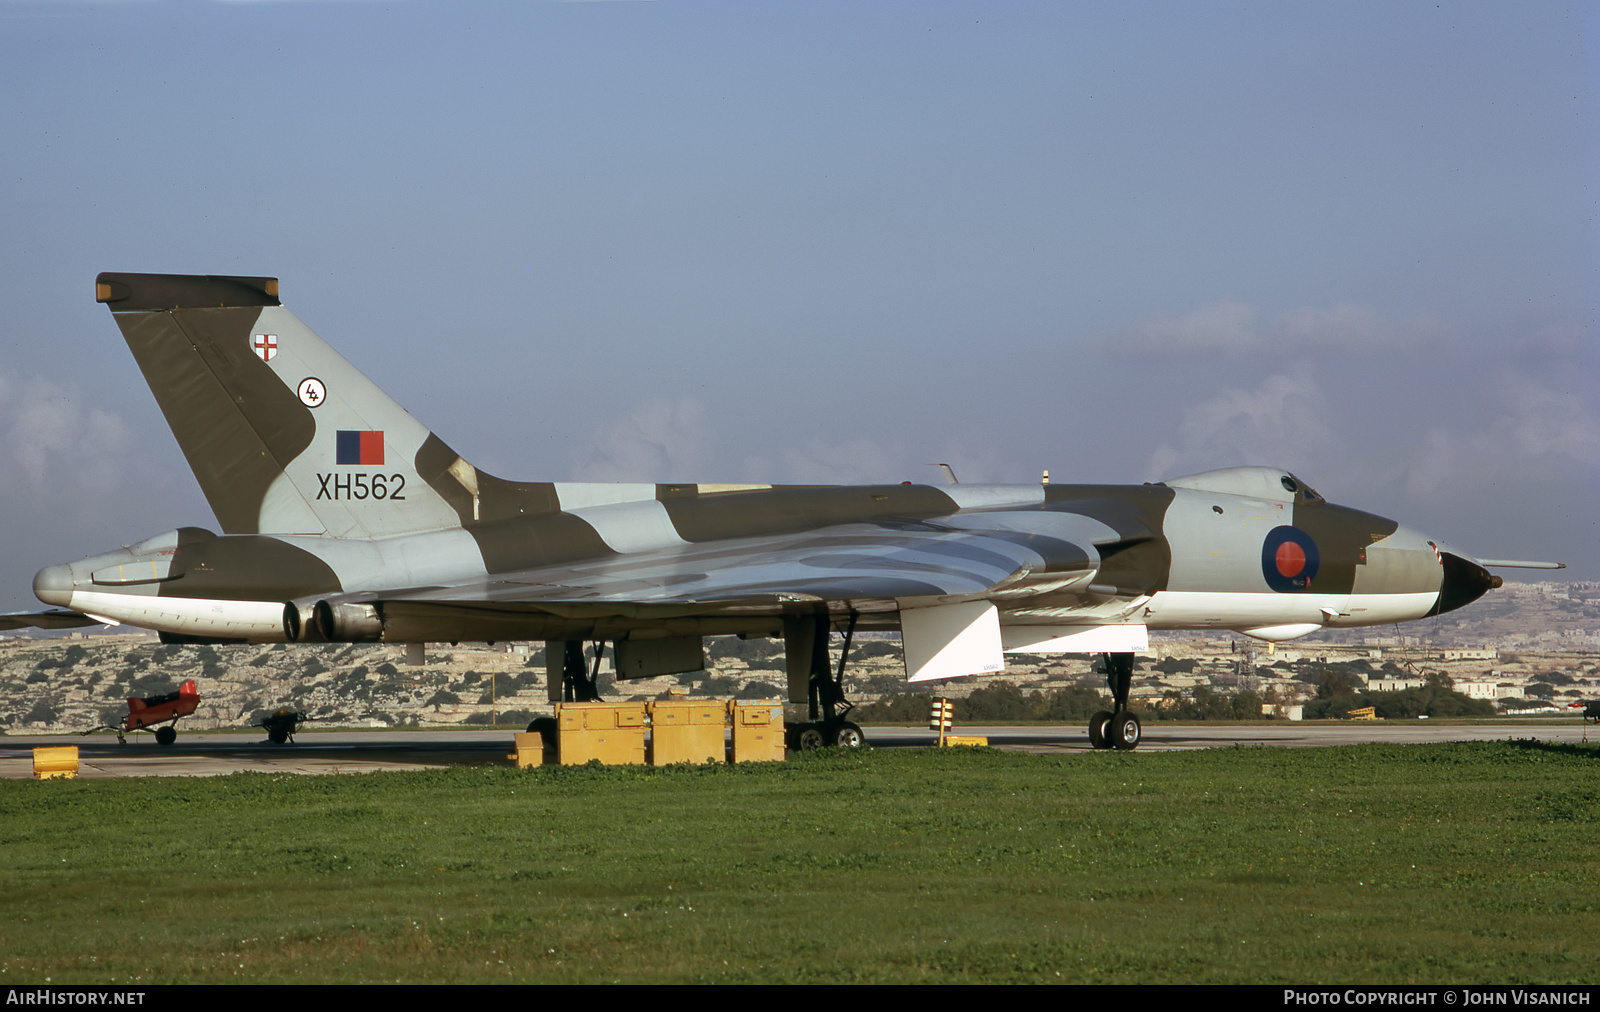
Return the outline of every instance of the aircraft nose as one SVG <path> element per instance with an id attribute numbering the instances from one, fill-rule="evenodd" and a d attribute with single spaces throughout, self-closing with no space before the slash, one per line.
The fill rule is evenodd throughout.
<path id="1" fill-rule="evenodd" d="M 60 607 L 69 607 L 74 584 L 72 570 L 69 565 L 53 565 L 40 570 L 36 575 L 33 582 L 33 590 L 37 598 L 44 603 Z"/>
<path id="2" fill-rule="evenodd" d="M 1438 602 L 1429 615 L 1436 615 L 1462 607 L 1475 601 L 1485 593 L 1502 585 L 1503 580 L 1472 560 L 1443 550 L 1440 555 L 1443 572 Z"/>

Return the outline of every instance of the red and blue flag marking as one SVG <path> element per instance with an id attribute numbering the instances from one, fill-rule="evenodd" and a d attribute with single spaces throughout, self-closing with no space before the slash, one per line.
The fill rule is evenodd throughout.
<path id="1" fill-rule="evenodd" d="M 384 465 L 384 435 L 382 430 L 337 430 L 336 463 L 342 465 Z"/>

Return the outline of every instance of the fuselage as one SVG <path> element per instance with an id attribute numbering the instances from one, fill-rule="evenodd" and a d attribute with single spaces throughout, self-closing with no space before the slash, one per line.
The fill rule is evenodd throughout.
<path id="1" fill-rule="evenodd" d="M 616 501 L 621 486 L 548 485 L 552 509 L 376 538 L 252 534 L 224 536 L 189 527 L 72 564 L 47 567 L 34 579 L 35 594 L 49 604 L 179 637 L 277 642 L 289 639 L 550 639 L 637 634 L 643 630 L 762 634 L 777 630 L 775 607 L 725 602 L 668 613 L 596 598 L 588 608 L 541 606 L 537 601 L 449 610 L 399 602 L 373 606 L 360 600 L 451 587 L 470 587 L 512 575 L 531 586 L 617 563 L 684 567 L 721 548 L 731 557 L 762 552 L 778 538 L 845 525 L 937 531 L 1004 531 L 1043 559 L 966 598 L 992 600 L 1005 627 L 1231 629 L 1267 639 L 1288 639 L 1322 629 L 1409 621 L 1461 606 L 1499 583 L 1473 560 L 1389 519 L 1328 503 L 1288 472 L 1267 468 L 1236 468 L 1147 485 L 759 487 L 631 486 L 655 494 Z M 827 606 L 866 615 L 869 627 L 897 628 L 899 609 L 928 605 L 940 588 L 909 587 L 894 595 L 842 596 Z"/>

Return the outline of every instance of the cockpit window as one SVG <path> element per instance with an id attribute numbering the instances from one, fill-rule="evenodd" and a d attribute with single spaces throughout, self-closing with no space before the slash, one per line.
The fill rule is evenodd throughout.
<path id="1" fill-rule="evenodd" d="M 1284 489 L 1309 501 L 1318 502 L 1324 501 L 1322 496 L 1310 487 L 1291 475 L 1286 474 L 1281 477 L 1281 483 Z"/>

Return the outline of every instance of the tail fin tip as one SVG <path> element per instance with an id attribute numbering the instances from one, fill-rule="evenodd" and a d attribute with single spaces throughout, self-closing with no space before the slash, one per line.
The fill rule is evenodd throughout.
<path id="1" fill-rule="evenodd" d="M 274 277 L 145 274 L 136 273 L 102 272 L 96 277 L 96 302 L 105 304 L 114 312 L 159 312 L 177 309 L 226 308 L 279 306 L 278 279 Z"/>

